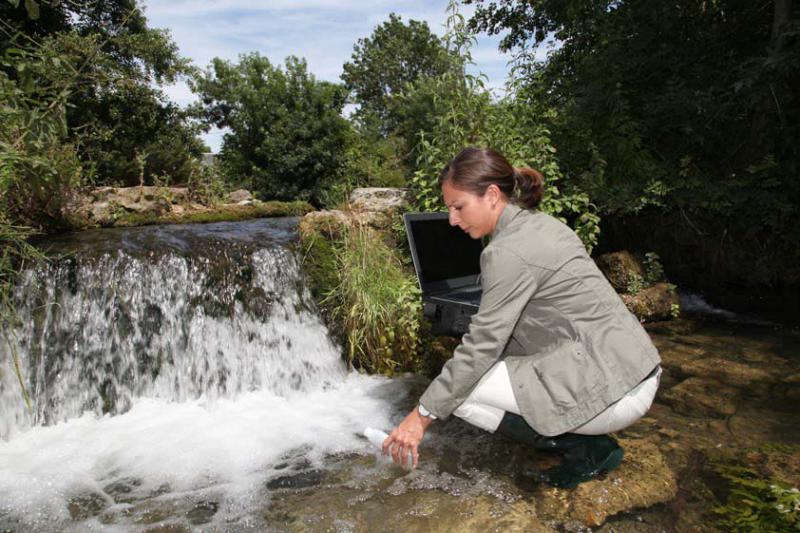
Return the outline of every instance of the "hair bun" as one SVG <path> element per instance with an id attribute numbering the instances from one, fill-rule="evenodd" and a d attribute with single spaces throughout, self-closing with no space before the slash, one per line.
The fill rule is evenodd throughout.
<path id="1" fill-rule="evenodd" d="M 514 167 L 514 179 L 516 184 L 515 191 L 515 198 L 517 203 L 529 209 L 536 207 L 541 201 L 544 194 L 544 179 L 541 173 L 537 170 L 527 167 Z"/>

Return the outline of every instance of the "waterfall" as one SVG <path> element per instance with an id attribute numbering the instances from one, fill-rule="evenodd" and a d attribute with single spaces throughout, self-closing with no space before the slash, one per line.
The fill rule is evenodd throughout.
<path id="1" fill-rule="evenodd" d="M 124 498 L 181 498 L 222 484 L 221 515 L 227 502 L 240 514 L 242 494 L 258 494 L 286 456 L 300 450 L 299 462 L 317 461 L 327 453 L 367 449 L 356 435 L 366 425 L 388 428 L 392 401 L 403 393 L 392 382 L 348 371 L 315 308 L 300 273 L 300 254 L 292 248 L 293 223 L 255 221 L 201 226 L 139 228 L 91 233 L 56 249 L 71 252 L 60 259 L 38 263 L 23 270 L 14 294 L 17 321 L 5 325 L 8 342 L 0 348 L 0 527 L 4 516 L 37 530 L 69 530 L 75 520 L 74 501 L 89 501 L 112 515 L 121 503 L 115 487 L 125 484 Z M 32 408 L 27 408 L 11 357 L 15 353 Z"/>
<path id="2" fill-rule="evenodd" d="M 178 401 L 196 398 L 232 397 L 243 392 L 263 389 L 282 395 L 318 387 L 327 380 L 340 381 L 345 371 L 338 355 L 300 282 L 297 260 L 286 248 L 266 248 L 247 253 L 224 249 L 213 256 L 187 258 L 168 253 L 158 258 L 138 258 L 122 252 L 84 260 L 80 258 L 38 265 L 24 272 L 16 293 L 16 309 L 21 320 L 8 336 L 23 365 L 22 373 L 35 410 L 31 414 L 25 407 L 15 373 L 4 371 L 2 384 L 0 436 L 37 424 L 53 424 L 87 412 L 116 414 L 126 411 L 136 397 L 147 397 Z M 2 364 L 10 370 L 8 346 Z"/>

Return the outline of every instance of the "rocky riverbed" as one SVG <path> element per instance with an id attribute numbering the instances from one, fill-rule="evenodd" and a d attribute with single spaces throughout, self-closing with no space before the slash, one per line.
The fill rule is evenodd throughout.
<path id="1" fill-rule="evenodd" d="M 796 488 L 800 482 L 800 416 L 796 408 L 800 388 L 799 334 L 765 325 L 681 319 L 649 325 L 649 330 L 662 353 L 664 372 L 657 400 L 647 416 L 617 436 L 627 452 L 620 469 L 571 490 L 554 489 L 538 482 L 537 473 L 554 464 L 558 458 L 479 431 L 456 419 L 434 424 L 424 442 L 419 469 L 405 472 L 376 454 L 333 454 L 318 463 L 304 462 L 302 449 L 287 455 L 277 474 L 263 486 L 263 505 L 258 517 L 220 527 L 212 522 L 217 504 L 213 495 L 192 505 L 176 506 L 156 497 L 131 503 L 127 513 L 147 532 L 246 531 L 427 532 L 431 531 L 502 532 L 600 531 L 604 532 L 721 531 L 714 508 L 723 504 L 728 491 L 717 467 L 743 461 L 762 476 Z M 395 420 L 399 420 L 425 386 L 425 380 L 408 376 L 394 381 L 403 397 L 396 404 Z M 111 525 L 118 519 L 109 512 L 100 521 Z"/>

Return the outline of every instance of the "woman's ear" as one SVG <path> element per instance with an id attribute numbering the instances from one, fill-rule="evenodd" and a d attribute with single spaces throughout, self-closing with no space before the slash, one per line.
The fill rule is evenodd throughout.
<path id="1" fill-rule="evenodd" d="M 496 184 L 490 184 L 485 191 L 484 195 L 488 195 L 487 199 L 490 203 L 492 207 L 495 207 L 501 198 L 502 193 L 499 188 Z"/>

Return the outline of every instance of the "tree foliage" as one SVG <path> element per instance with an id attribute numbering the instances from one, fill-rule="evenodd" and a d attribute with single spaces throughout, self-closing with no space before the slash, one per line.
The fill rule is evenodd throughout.
<path id="1" fill-rule="evenodd" d="M 722 231 L 745 235 L 754 257 L 763 255 L 761 245 L 769 241 L 773 250 L 789 251 L 800 259 L 800 226 L 795 223 L 800 213 L 800 182 L 796 179 L 800 154 L 800 40 L 798 8 L 789 0 L 773 2 L 749 2 L 737 0 L 659 2 L 625 1 L 553 0 L 476 2 L 478 6 L 470 27 L 491 33 L 503 33 L 502 47 L 517 51 L 518 99 L 554 110 L 547 122 L 570 181 L 588 192 L 604 214 L 629 215 L 645 209 L 677 212 L 698 226 L 724 225 Z M 550 40 L 559 42 L 542 64 L 534 60 L 534 52 Z"/>
<path id="2" fill-rule="evenodd" d="M 520 105 L 514 98 L 494 99 L 486 88 L 483 76 L 467 74 L 466 67 L 471 61 L 470 48 L 475 38 L 468 29 L 464 17 L 459 13 L 455 2 L 451 2 L 448 12 L 448 32 L 445 38 L 453 60 L 449 71 L 437 77 L 419 80 L 407 89 L 402 101 L 414 102 L 425 101 L 431 106 L 430 114 L 432 126 L 418 129 L 417 168 L 411 183 L 419 208 L 425 210 L 437 210 L 443 207 L 437 181 L 439 174 L 449 160 L 465 147 L 473 145 L 487 146 L 504 154 L 512 165 L 536 167 L 545 177 L 545 195 L 540 209 L 572 225 L 589 250 L 596 244 L 599 231 L 599 219 L 586 193 L 573 187 L 561 188 L 562 175 L 556 153 L 543 119 L 547 109 L 539 109 L 535 111 L 539 121 L 532 123 L 528 114 L 534 111 L 530 105 Z"/>
<path id="3" fill-rule="evenodd" d="M 267 58 L 256 53 L 240 56 L 238 64 L 215 58 L 207 71 L 193 80 L 192 86 L 201 98 L 201 111 L 207 124 L 231 130 L 224 137 L 220 158 L 223 166 L 232 178 L 241 180 L 265 198 L 286 200 L 301 199 L 319 203 L 324 190 L 341 173 L 348 137 L 349 123 L 340 115 L 346 100 L 346 90 L 340 85 L 317 80 L 308 72 L 306 62 L 295 57 L 286 58 L 284 68 L 273 66 Z"/>
<path id="4" fill-rule="evenodd" d="M 168 100 L 157 84 L 172 83 L 192 72 L 189 62 L 180 56 L 167 31 L 150 28 L 135 0 L 50 2 L 25 1 L 0 3 L 0 51 L 21 45 L 28 47 L 48 46 L 73 66 L 75 83 L 70 86 L 66 111 L 68 140 L 76 147 L 85 171 L 90 172 L 98 184 L 139 184 L 139 168 L 135 161 L 138 155 L 146 154 L 144 178 L 149 184 L 156 175 L 169 175 L 175 182 L 189 179 L 189 165 L 203 148 L 185 114 Z M 38 84 L 57 84 L 63 73 L 57 68 L 54 72 L 42 71 Z M 15 80 L 15 66 L 5 68 L 7 73 Z"/>
<path id="5" fill-rule="evenodd" d="M 406 89 L 406 85 L 422 78 L 435 77 L 447 71 L 450 64 L 448 53 L 441 40 L 429 30 L 427 23 L 414 20 L 404 23 L 401 17 L 392 13 L 387 21 L 376 27 L 370 37 L 359 39 L 355 45 L 351 61 L 344 64 L 342 78 L 355 103 L 359 106 L 355 116 L 367 129 L 385 134 L 395 129 L 398 123 L 397 108 L 391 101 Z"/>

